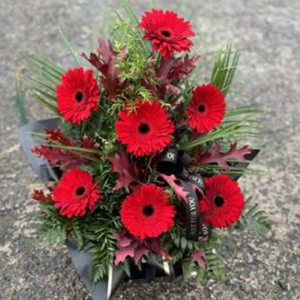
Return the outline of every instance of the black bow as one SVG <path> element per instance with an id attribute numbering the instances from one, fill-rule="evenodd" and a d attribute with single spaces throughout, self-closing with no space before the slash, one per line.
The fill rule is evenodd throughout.
<path id="1" fill-rule="evenodd" d="M 201 220 L 198 203 L 199 201 L 198 196 L 191 184 L 196 185 L 199 189 L 204 190 L 204 183 L 203 179 L 201 175 L 196 173 L 191 175 L 185 168 L 192 160 L 190 156 L 185 152 L 180 150 L 180 151 L 170 148 L 163 152 L 160 157 L 158 162 L 156 168 L 158 172 L 169 176 L 174 174 L 178 180 L 183 188 L 187 191 L 186 214 L 187 220 L 186 231 L 186 235 L 188 240 L 198 241 L 200 237 L 209 237 L 212 231 L 211 228 L 202 223 Z"/>

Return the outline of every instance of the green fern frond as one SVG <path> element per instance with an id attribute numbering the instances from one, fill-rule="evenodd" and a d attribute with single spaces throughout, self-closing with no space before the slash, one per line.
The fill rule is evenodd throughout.
<path id="1" fill-rule="evenodd" d="M 221 282 L 223 282 L 226 280 L 227 276 L 226 270 L 224 266 L 223 260 L 221 256 L 213 252 L 209 253 L 206 253 L 205 257 L 206 267 L 206 268 L 212 277 Z"/>
<path id="2" fill-rule="evenodd" d="M 243 230 L 247 229 L 256 233 L 262 233 L 267 231 L 271 229 L 271 224 L 265 212 L 259 209 L 259 205 L 257 204 L 251 205 L 250 203 L 252 199 L 252 197 L 251 197 L 247 199 L 246 203 L 246 207 L 244 212 L 242 216 L 238 222 L 235 227 L 236 229 Z"/>

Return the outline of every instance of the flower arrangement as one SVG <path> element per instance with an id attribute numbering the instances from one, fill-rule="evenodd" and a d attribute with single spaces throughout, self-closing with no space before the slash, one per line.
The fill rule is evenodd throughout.
<path id="1" fill-rule="evenodd" d="M 80 61 L 61 30 L 62 35 L 76 65 L 68 71 L 39 54 L 25 53 L 29 71 L 24 74 L 27 84 L 27 92 L 35 100 L 56 114 L 55 126 L 46 127 L 42 133 L 34 132 L 33 136 L 38 143 L 32 150 L 38 159 L 43 159 L 48 169 L 47 190 L 35 190 L 32 198 L 40 203 L 40 227 L 37 232 L 39 240 L 73 239 L 80 250 L 91 256 L 89 281 L 94 285 L 102 278 L 110 277 L 112 269 L 118 268 L 129 275 L 134 265 L 140 270 L 152 260 L 162 264 L 167 274 L 174 265 L 179 264 L 186 278 L 194 274 L 200 281 L 212 277 L 225 281 L 226 274 L 222 259 L 216 252 L 220 242 L 220 229 L 232 228 L 237 229 L 253 228 L 257 230 L 269 229 L 270 225 L 264 213 L 258 210 L 257 205 L 250 207 L 236 179 L 246 172 L 246 168 L 260 150 L 246 145 L 238 147 L 238 140 L 257 137 L 255 115 L 260 111 L 253 107 L 230 107 L 228 94 L 238 63 L 240 52 L 229 46 L 217 53 L 210 82 L 199 82 L 195 73 L 201 56 L 188 54 L 194 45 L 192 39 L 195 35 L 191 23 L 178 16 L 175 12 L 154 9 L 144 13 L 139 21 L 126 1 L 122 2 L 130 20 L 125 21 L 122 17 L 113 30 L 110 41 L 99 38 L 96 53 L 82 54 Z"/>

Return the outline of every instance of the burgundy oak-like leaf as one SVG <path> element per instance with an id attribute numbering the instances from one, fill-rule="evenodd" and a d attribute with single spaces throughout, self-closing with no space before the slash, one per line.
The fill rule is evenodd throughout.
<path id="1" fill-rule="evenodd" d="M 32 199 L 37 201 L 40 202 L 52 203 L 53 202 L 52 195 L 50 194 L 45 194 L 43 190 L 36 190 L 36 188 L 31 196 Z"/>
<path id="2" fill-rule="evenodd" d="M 128 50 L 126 47 L 122 49 L 122 51 L 118 53 L 114 51 L 111 42 L 103 39 L 99 38 L 98 42 L 98 46 L 97 50 L 99 55 L 91 53 L 89 57 L 83 53 L 82 56 L 86 59 L 96 68 L 101 72 L 101 77 L 102 84 L 108 92 L 109 98 L 111 101 L 115 101 L 116 98 L 119 93 L 128 86 L 128 82 L 120 80 L 120 72 L 118 66 L 118 64 L 124 57 L 128 52 Z"/>
<path id="3" fill-rule="evenodd" d="M 150 242 L 150 247 L 151 251 L 155 253 L 157 255 L 163 256 L 164 258 L 169 259 L 171 257 L 166 248 L 164 247 L 163 246 L 160 238 L 152 238 Z"/>
<path id="4" fill-rule="evenodd" d="M 83 163 L 89 163 L 89 160 L 81 158 L 80 155 L 83 152 L 78 151 L 78 155 L 76 151 L 71 152 L 67 149 L 63 149 L 59 148 L 58 144 L 62 146 L 71 147 L 75 146 L 78 147 L 95 150 L 99 148 L 99 144 L 91 140 L 85 135 L 83 137 L 81 142 L 75 143 L 62 133 L 60 127 L 54 130 L 47 128 L 45 129 L 47 145 L 38 146 L 32 149 L 32 152 L 38 157 L 42 157 L 47 160 L 52 166 L 59 165 L 62 170 L 68 170 L 79 165 Z M 88 153 L 84 155 L 97 158 L 99 155 L 91 153 Z"/>
<path id="5" fill-rule="evenodd" d="M 213 148 L 211 152 L 208 151 L 203 154 L 197 156 L 196 158 L 198 163 L 203 164 L 215 163 L 217 164 L 222 168 L 226 169 L 230 169 L 230 164 L 227 162 L 230 160 L 235 160 L 239 162 L 241 162 L 245 161 L 245 155 L 250 154 L 252 150 L 248 145 L 244 146 L 240 149 L 237 149 L 237 142 L 236 142 L 232 144 L 231 145 L 229 151 L 225 153 L 220 153 L 221 146 L 220 144 L 216 144 L 214 148 Z"/>
<path id="6" fill-rule="evenodd" d="M 175 176 L 173 175 L 168 176 L 163 174 L 160 174 L 161 177 L 166 181 L 176 194 L 179 200 L 180 198 L 187 202 L 187 197 L 188 193 L 180 184 Z"/>
<path id="7" fill-rule="evenodd" d="M 90 53 L 90 54 L 89 58 L 85 53 L 82 53 L 81 56 L 91 63 L 96 69 L 100 70 L 103 66 L 103 64 L 100 60 L 98 56 L 94 53 Z"/>
<path id="8" fill-rule="evenodd" d="M 81 147 L 88 149 L 93 149 L 95 150 L 99 149 L 99 143 L 95 143 L 94 141 L 90 139 L 85 135 L 84 135 L 82 140 L 80 144 Z"/>
<path id="9" fill-rule="evenodd" d="M 182 79 L 190 74 L 193 70 L 200 57 L 199 56 L 195 56 L 191 58 L 187 55 L 183 58 L 173 58 L 175 57 L 168 58 L 162 57 L 159 65 L 156 69 L 151 59 L 148 63 L 148 69 L 154 69 L 155 73 L 155 77 L 157 78 L 158 82 L 154 83 L 149 83 L 146 79 L 142 80 L 142 84 L 151 92 L 153 96 L 160 99 L 164 99 L 167 93 L 173 96 L 172 101 L 176 100 L 180 91 L 176 86 L 177 81 Z"/>
<path id="10" fill-rule="evenodd" d="M 126 247 L 130 245 L 132 241 L 132 239 L 127 235 L 125 231 L 123 231 L 119 233 L 116 233 L 113 235 L 114 237 L 117 241 L 117 243 L 120 249 L 121 248 Z"/>
<path id="11" fill-rule="evenodd" d="M 139 245 L 141 246 L 137 246 L 134 251 L 134 258 L 135 264 L 139 264 L 138 263 L 141 259 L 143 255 L 147 256 L 149 252 L 149 250 L 143 245 Z"/>
<path id="12" fill-rule="evenodd" d="M 172 81 L 175 80 L 180 80 L 184 78 L 191 74 L 195 67 L 197 62 L 200 60 L 200 56 L 193 56 L 191 59 L 187 54 L 183 59 L 181 58 L 177 58 L 173 66 L 173 67 L 168 75 L 168 79 Z"/>
<path id="13" fill-rule="evenodd" d="M 57 148 L 52 148 L 48 146 L 43 145 L 33 148 L 32 151 L 37 157 L 42 157 L 48 161 L 52 166 L 59 164 L 60 168 L 63 170 L 68 170 L 81 164 L 85 161 L 84 160 L 77 156 L 65 150 L 64 150 Z"/>
<path id="14" fill-rule="evenodd" d="M 205 251 L 201 250 L 197 251 L 192 254 L 192 259 L 197 263 L 200 268 L 204 269 L 206 265 L 205 262 Z"/>
<path id="15" fill-rule="evenodd" d="M 187 55 L 183 58 L 162 58 L 160 64 L 160 65 L 156 71 L 156 75 L 158 79 L 161 79 L 166 78 L 171 82 L 175 80 L 179 80 L 182 79 L 187 76 L 192 72 L 200 58 L 200 56 L 195 56 L 191 58 Z"/>
<path id="16" fill-rule="evenodd" d="M 117 265 L 121 262 L 124 262 L 125 260 L 128 256 L 133 258 L 135 255 L 135 247 L 136 247 L 135 243 L 133 243 L 129 245 L 129 246 L 121 248 L 115 252 L 115 262 L 114 260 L 115 265 Z"/>
<path id="17" fill-rule="evenodd" d="M 119 233 L 115 234 L 114 233 L 114 237 L 117 241 L 117 245 L 119 249 L 115 252 L 115 262 L 114 260 L 115 265 L 119 264 L 120 262 L 124 262 L 127 257 L 129 257 L 133 258 L 136 264 L 139 262 L 143 255 L 147 256 L 149 252 L 148 248 L 147 243 L 146 243 L 134 238 L 130 235 L 124 230 Z"/>
<path id="18" fill-rule="evenodd" d="M 60 127 L 56 128 L 58 129 L 53 130 L 49 128 L 46 128 L 45 130 L 46 136 L 46 140 L 52 142 L 57 142 L 62 145 L 67 146 L 73 146 L 76 144 L 73 142 L 67 137 L 62 133 Z"/>
<path id="19" fill-rule="evenodd" d="M 128 159 L 127 154 L 122 150 L 121 149 L 120 154 L 115 154 L 115 156 L 113 157 L 109 157 L 108 159 L 112 164 L 112 171 L 119 174 L 114 190 L 117 190 L 123 188 L 129 193 L 130 187 L 133 183 L 139 183 L 138 172 L 135 165 L 130 163 Z"/>

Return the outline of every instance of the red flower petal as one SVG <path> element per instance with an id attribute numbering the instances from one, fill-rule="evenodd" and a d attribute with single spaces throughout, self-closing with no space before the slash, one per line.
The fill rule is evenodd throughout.
<path id="1" fill-rule="evenodd" d="M 84 71 L 83 68 L 78 68 L 76 69 L 70 69 L 63 75 L 61 84 L 56 88 L 57 97 L 58 105 L 58 109 L 61 114 L 65 120 L 79 125 L 90 117 L 92 111 L 95 111 L 97 108 L 100 95 L 100 89 L 96 81 L 93 77 L 93 71 L 91 70 Z"/>
<path id="2" fill-rule="evenodd" d="M 142 186 L 139 192 L 127 196 L 121 207 L 121 219 L 123 224 L 132 235 L 139 238 L 144 239 L 148 237 L 152 238 L 157 237 L 164 232 L 168 231 L 170 227 L 172 227 L 174 223 L 173 219 L 175 215 L 174 207 L 168 203 L 168 198 L 167 194 L 163 192 L 163 188 L 158 187 L 154 184 L 147 184 Z"/>
<path id="3" fill-rule="evenodd" d="M 225 100 L 223 95 L 221 91 L 215 86 L 211 84 L 206 85 L 197 86 L 193 92 L 191 101 L 187 109 L 186 114 L 188 120 L 188 124 L 191 128 L 199 133 L 206 133 L 220 125 L 224 117 L 225 113 Z"/>
<path id="4" fill-rule="evenodd" d="M 186 21 L 182 18 L 179 18 L 175 12 L 169 11 L 165 11 L 153 9 L 152 11 L 145 12 L 140 23 L 139 23 L 138 27 L 144 29 L 145 33 L 143 39 L 152 41 L 152 46 L 154 51 L 160 51 L 163 57 L 169 57 L 173 56 L 174 51 L 180 52 L 185 51 L 190 51 L 190 49 L 193 44 L 194 43 L 187 38 L 195 36 L 191 26 L 190 22 Z"/>
<path id="5" fill-rule="evenodd" d="M 122 144 L 128 145 L 127 151 L 137 156 L 150 155 L 155 152 L 161 151 L 172 142 L 170 135 L 174 130 L 174 125 L 168 118 L 165 108 L 163 108 L 159 102 L 153 100 L 144 102 L 140 101 L 136 102 L 137 107 L 136 112 L 130 112 L 126 109 L 118 114 L 121 120 L 116 122 L 115 127 L 118 138 Z"/>
<path id="6" fill-rule="evenodd" d="M 222 228 L 231 226 L 233 223 L 237 222 L 242 213 L 245 204 L 244 197 L 240 188 L 237 182 L 230 179 L 230 177 L 226 175 L 217 175 L 212 177 L 205 180 L 205 197 L 200 200 L 199 207 L 204 222 L 216 228 Z"/>
<path id="7" fill-rule="evenodd" d="M 75 168 L 65 173 L 61 180 L 55 188 L 53 194 L 54 201 L 56 202 L 55 207 L 60 209 L 61 207 L 60 214 L 66 216 L 70 218 L 84 215 L 88 208 L 92 213 L 95 203 L 102 201 L 101 200 L 101 190 L 96 188 L 97 184 L 93 182 L 93 177 L 89 173 L 78 168 Z"/>

